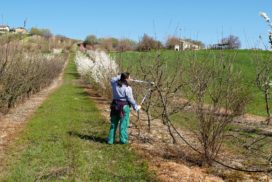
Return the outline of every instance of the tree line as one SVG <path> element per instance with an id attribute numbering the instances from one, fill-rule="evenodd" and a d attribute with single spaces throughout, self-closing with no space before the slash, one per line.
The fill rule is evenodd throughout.
<path id="1" fill-rule="evenodd" d="M 98 48 L 107 51 L 121 51 L 119 52 L 128 51 L 146 51 L 162 49 L 174 49 L 175 45 L 181 45 L 182 42 L 187 42 L 191 44 L 195 45 L 202 49 L 206 48 L 205 44 L 201 41 L 187 38 L 182 39 L 175 36 L 168 36 L 168 37 L 164 43 L 147 34 L 144 34 L 140 39 L 138 42 L 128 38 L 124 38 L 120 39 L 114 37 L 98 38 L 97 36 L 93 35 L 88 35 L 83 42 L 84 46 L 85 46 L 92 49 L 96 49 Z M 238 36 L 230 35 L 227 37 L 225 37 L 220 40 L 218 44 L 214 44 L 206 47 L 209 49 L 239 49 L 241 45 L 241 43 Z M 189 49 L 190 51 L 190 48 L 186 48 Z"/>

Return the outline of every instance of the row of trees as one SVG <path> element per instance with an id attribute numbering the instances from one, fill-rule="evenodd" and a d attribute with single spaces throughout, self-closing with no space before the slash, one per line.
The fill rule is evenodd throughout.
<path id="1" fill-rule="evenodd" d="M 24 37 L 14 35 L 0 36 L 0 113 L 6 113 L 11 108 L 19 102 L 38 92 L 45 87 L 52 83 L 52 82 L 61 72 L 68 54 L 64 53 L 53 53 L 53 49 L 57 48 L 62 49 L 72 45 L 71 41 L 65 42 L 53 41 L 52 38 L 48 39 L 41 37 L 30 37 L 23 42 Z"/>
<path id="2" fill-rule="evenodd" d="M 133 84 L 135 100 L 141 100 L 147 92 L 149 92 L 143 105 L 143 109 L 147 114 L 148 128 L 150 132 L 153 128 L 153 124 L 154 119 L 160 119 L 167 128 L 174 144 L 179 144 L 182 140 L 192 147 L 199 155 L 203 164 L 212 165 L 215 161 L 220 163 L 218 156 L 226 142 L 229 142 L 229 138 L 233 133 L 228 129 L 231 125 L 236 117 L 243 114 L 246 106 L 252 98 L 247 85 L 243 84 L 243 73 L 238 69 L 234 68 L 234 60 L 226 54 L 221 54 L 215 55 L 213 51 L 200 57 L 193 51 L 178 57 L 174 67 L 171 67 L 167 61 L 162 57 L 158 50 L 158 55 L 142 54 L 137 60 L 138 64 L 137 68 L 129 66 L 131 69 L 127 70 L 140 79 L 154 82 L 155 84 L 151 86 L 147 85 Z M 183 133 L 174 126 L 175 120 L 173 116 L 176 114 L 183 114 L 188 112 L 193 114 L 189 116 L 194 119 L 189 120 L 194 127 L 190 128 L 191 138 L 185 138 Z M 102 93 L 106 93 L 110 94 L 110 84 L 106 87 L 99 86 L 100 89 L 106 89 Z M 270 167 L 266 156 L 264 167 Z M 108 79 L 105 83 L 102 78 L 98 83 L 102 83 L 109 84 Z M 120 60 L 120 67 L 124 66 Z M 254 145 L 259 141 L 256 138 Z M 263 159 L 261 155 L 258 159 Z M 106 77 L 110 78 L 111 74 Z M 243 166 L 246 168 L 251 166 Z M 263 170 L 258 168 L 255 170 Z M 121 55 L 119 59 L 122 59 Z M 238 167 L 238 169 L 244 170 Z"/>
<path id="3" fill-rule="evenodd" d="M 228 128 L 235 126 L 233 122 L 239 116 L 243 114 L 247 105 L 252 99 L 252 93 L 249 88 L 244 79 L 244 75 L 240 69 L 235 66 L 235 59 L 223 51 L 218 54 L 214 51 L 210 50 L 207 54 L 201 55 L 196 52 L 190 52 L 177 56 L 174 67 L 164 58 L 158 50 L 157 55 L 152 54 L 141 54 L 132 64 L 138 63 L 137 68 L 129 66 L 125 68 L 139 79 L 155 82 L 146 100 L 142 106 L 143 110 L 147 113 L 147 118 L 149 130 L 153 129 L 152 123 L 154 119 L 160 119 L 167 128 L 174 144 L 185 142 L 200 156 L 204 164 L 212 165 L 215 161 L 232 168 L 232 165 L 226 161 L 222 163 L 225 157 L 218 157 L 219 154 L 227 148 L 226 142 L 232 141 L 239 142 L 240 146 L 238 148 L 243 151 L 248 158 L 246 159 L 248 163 L 253 162 L 252 165 L 243 165 L 243 167 L 233 167 L 238 170 L 259 171 L 264 171 L 256 166 L 263 162 L 263 169 L 271 167 L 271 154 L 265 149 L 260 147 L 255 150 L 255 146 L 269 141 L 268 137 L 260 135 L 249 138 L 245 138 L 237 133 Z M 256 61 L 255 67 L 263 71 L 258 73 L 258 85 L 261 86 L 264 93 L 269 93 L 266 89 L 270 88 L 267 75 L 265 76 L 271 69 L 271 64 L 268 68 Z M 176 116 L 179 116 L 181 123 L 183 122 L 182 116 L 186 118 L 189 112 L 189 118 L 184 125 L 191 126 L 187 128 L 191 133 L 190 137 L 181 130 L 177 129 L 175 124 L 179 121 Z M 133 87 L 136 100 L 141 100 L 149 87 L 134 84 Z M 264 60 L 271 60 L 271 54 L 266 54 L 266 57 L 253 57 L 263 63 Z M 252 149 L 243 148 L 249 145 Z M 269 101 L 269 94 L 265 98 Z M 118 59 L 123 59 L 121 55 Z M 118 61 L 122 64 L 122 60 Z"/>
<path id="4" fill-rule="evenodd" d="M 133 50 L 142 51 L 146 51 L 162 49 L 174 49 L 175 45 L 180 45 L 182 41 L 188 42 L 192 44 L 196 45 L 201 49 L 205 48 L 205 44 L 203 42 L 186 38 L 185 39 L 181 39 L 175 36 L 169 36 L 164 45 L 161 41 L 157 40 L 151 36 L 144 34 L 141 39 L 137 42 L 133 40 L 126 38 L 122 39 L 118 39 L 113 37 L 105 38 L 98 38 L 94 35 L 90 35 L 85 38 L 84 44 L 91 46 L 93 48 L 99 48 L 108 51 L 135 51 Z M 229 37 L 225 37 L 220 40 L 220 43 L 209 46 L 210 49 L 236 49 L 240 48 L 241 44 L 239 37 L 232 35 L 227 36 Z M 52 37 L 53 35 L 49 29 L 36 28 L 34 27 L 29 31 L 30 35 L 36 35 L 48 38 Z M 66 38 L 63 36 L 55 36 L 57 37 Z"/>
<path id="5" fill-rule="evenodd" d="M 29 32 L 29 35 L 32 36 L 38 36 L 44 38 L 48 40 L 51 38 L 52 40 L 52 38 L 60 42 L 61 43 L 74 41 L 76 40 L 73 40 L 63 35 L 55 35 L 48 29 L 44 28 L 40 28 L 32 27 Z"/>
<path id="6" fill-rule="evenodd" d="M 211 165 L 220 152 L 229 124 L 233 122 L 233 118 L 242 114 L 249 99 L 249 95 L 246 88 L 241 84 L 242 80 L 242 76 L 239 71 L 233 70 L 233 61 L 229 59 L 226 55 L 219 55 L 219 57 L 215 57 L 211 54 L 207 54 L 204 58 L 200 59 L 196 54 L 191 54 L 180 58 L 176 63 L 174 68 L 170 71 L 166 61 L 159 57 L 149 60 L 150 64 L 146 65 L 142 59 L 139 60 L 140 67 L 137 71 L 137 76 L 146 80 L 151 80 L 155 82 L 150 94 L 143 106 L 143 110 L 145 110 L 148 116 L 148 125 L 150 130 L 153 119 L 160 118 L 167 128 L 174 144 L 180 143 L 178 141 L 183 140 L 189 144 L 201 157 L 204 163 Z M 191 131 L 195 136 L 194 145 L 178 131 L 174 124 L 173 115 L 184 112 L 187 106 L 193 107 L 192 112 L 196 121 L 195 124 L 196 127 Z M 138 89 L 136 84 L 136 89 L 135 93 L 143 93 L 141 84 Z M 206 102 L 208 100 L 211 102 L 208 106 Z M 139 97 L 142 98 L 141 94 Z"/>
<path id="7" fill-rule="evenodd" d="M 121 39 L 119 40 L 116 38 L 111 37 L 107 38 L 98 38 L 94 35 L 91 35 L 87 36 L 84 42 L 86 44 L 92 47 L 93 48 L 100 48 L 107 51 L 124 51 L 135 50 L 137 43 L 134 41 L 130 39 Z"/>
<path id="8" fill-rule="evenodd" d="M 125 38 L 126 39 L 119 39 L 111 37 L 107 38 L 98 38 L 94 35 L 91 35 L 87 36 L 84 42 L 85 44 L 90 46 L 93 48 L 99 48 L 108 51 L 135 51 L 133 50 L 142 51 L 146 51 L 162 49 L 174 49 L 175 45 L 181 45 L 182 40 L 183 41 L 188 42 L 192 44 L 196 45 L 201 49 L 205 48 L 205 44 L 203 42 L 195 40 L 189 39 L 181 39 L 175 36 L 169 36 L 164 44 L 160 41 L 146 34 L 144 34 L 141 39 L 137 42 L 133 40 Z M 239 37 L 232 35 L 229 36 L 224 38 L 223 37 L 219 44 L 215 44 L 215 45 L 208 47 L 212 49 L 218 48 L 231 49 L 236 49 L 240 48 L 241 44 L 239 38 Z M 224 45 L 223 47 L 219 45 Z"/>
<path id="9" fill-rule="evenodd" d="M 173 49 L 176 44 L 180 45 L 182 41 L 186 41 L 197 45 L 202 48 L 206 47 L 205 46 L 201 41 L 198 41 L 190 39 L 181 39 L 177 37 L 173 36 L 168 37 L 165 44 L 164 44 L 160 41 L 146 34 L 144 34 L 142 38 L 137 42 L 133 40 L 127 38 L 123 39 L 119 39 L 111 37 L 107 38 L 98 38 L 94 35 L 90 35 L 86 37 L 84 43 L 94 48 L 100 48 L 107 51 L 131 51 L 135 50 L 140 51 L 145 51 L 161 49 L 165 48 L 168 49 Z"/>

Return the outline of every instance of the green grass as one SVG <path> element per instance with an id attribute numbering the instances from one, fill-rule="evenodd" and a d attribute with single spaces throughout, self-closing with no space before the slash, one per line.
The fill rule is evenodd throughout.
<path id="1" fill-rule="evenodd" d="M 245 156 L 247 157 L 244 163 L 248 165 L 254 165 L 259 164 L 267 165 L 267 158 L 271 152 L 272 144 L 272 138 L 268 137 L 253 145 L 252 144 L 250 149 L 246 148 L 246 146 L 254 142 L 254 141 L 264 137 L 265 136 L 259 135 L 255 132 L 249 132 L 243 131 L 243 129 L 238 126 L 234 124 L 230 124 L 230 125 L 226 127 L 226 133 L 228 137 L 225 137 L 223 144 L 223 148 L 229 152 L 235 155 Z M 173 121 L 174 125 L 180 128 L 198 133 L 197 128 L 199 123 L 194 113 L 186 112 L 181 112 L 171 116 L 171 120 Z M 256 132 L 260 129 L 256 128 Z"/>
<path id="2" fill-rule="evenodd" d="M 147 163 L 139 158 L 131 149 L 128 145 L 107 145 L 104 140 L 107 136 L 109 124 L 101 115 L 94 102 L 89 99 L 88 96 L 76 81 L 79 76 L 76 72 L 75 65 L 71 57 L 68 67 L 66 68 L 64 82 L 62 86 L 50 96 L 40 108 L 36 112 L 28 123 L 24 131 L 19 135 L 19 139 L 9 148 L 7 159 L 7 166 L 4 170 L 0 172 L 0 181 L 102 181 L 149 181 L 153 179 L 153 175 L 148 170 Z"/>
<path id="3" fill-rule="evenodd" d="M 200 50 L 202 51 L 188 51 L 180 52 L 165 50 L 161 51 L 143 52 L 136 52 L 114 53 L 111 54 L 116 60 L 121 67 L 122 70 L 127 70 L 131 72 L 135 78 L 137 75 L 137 68 L 139 68 L 139 60 L 143 61 L 145 65 L 149 65 L 151 60 L 157 59 L 159 54 L 160 59 L 166 62 L 168 67 L 168 74 L 172 73 L 174 69 L 177 62 L 184 62 L 186 67 L 188 60 L 192 60 L 195 55 L 199 59 L 205 60 L 205 58 L 213 59 L 215 57 L 219 59 L 223 54 L 224 59 L 231 60 L 234 64 L 234 68 L 242 72 L 243 81 L 241 84 L 248 89 L 252 98 L 246 109 L 246 112 L 257 115 L 266 116 L 264 97 L 261 91 L 259 91 L 255 85 L 256 75 L 256 64 L 257 56 L 264 58 L 265 57 L 271 57 L 271 52 L 267 51 L 238 50 L 212 51 Z"/>
<path id="4" fill-rule="evenodd" d="M 219 59 L 223 55 L 224 59 L 229 60 L 233 63 L 235 70 L 241 70 L 243 81 L 240 83 L 250 92 L 251 98 L 250 102 L 246 108 L 246 112 L 249 113 L 264 116 L 266 115 L 265 108 L 265 104 L 263 98 L 263 94 L 259 91 L 255 85 L 256 75 L 256 65 L 257 57 L 259 57 L 271 59 L 271 52 L 265 51 L 238 50 L 236 51 L 231 50 L 221 51 L 188 51 L 182 52 L 168 51 L 162 50 L 164 51 L 152 52 L 136 52 L 112 53 L 112 55 L 122 67 L 122 70 L 127 70 L 132 73 L 132 76 L 137 78 L 139 65 L 139 61 L 142 60 L 144 65 L 149 66 L 159 56 L 161 60 L 167 62 L 167 73 L 171 74 L 173 71 L 177 62 L 184 62 L 185 68 L 188 66 L 188 61 L 193 61 L 194 56 L 202 61 L 206 58 L 215 59 L 213 58 Z M 269 153 L 271 153 L 271 146 L 272 148 L 271 138 L 269 137 L 253 145 L 251 150 L 243 147 L 262 137 L 256 133 L 251 133 L 243 131 L 242 129 L 239 131 L 236 125 L 232 124 L 226 128 L 226 133 L 231 135 L 224 140 L 223 147 L 235 155 L 247 156 L 246 164 L 255 164 L 257 163 L 262 164 L 267 162 L 266 158 Z M 180 112 L 171 116 L 171 119 L 177 127 L 191 131 L 197 131 L 199 127 L 199 122 L 194 113 L 186 112 Z M 206 100 L 208 104 L 210 100 Z"/>

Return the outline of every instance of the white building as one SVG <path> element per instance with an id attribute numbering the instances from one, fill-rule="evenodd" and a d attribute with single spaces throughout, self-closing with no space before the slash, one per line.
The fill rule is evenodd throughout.
<path id="1" fill-rule="evenodd" d="M 20 34 L 26 34 L 27 32 L 27 30 L 26 29 L 22 27 L 17 27 L 19 28 L 15 28 L 15 33 Z"/>
<path id="2" fill-rule="evenodd" d="M 199 45 L 197 45 L 193 43 L 186 41 L 182 41 L 184 40 L 180 41 L 180 45 L 176 44 L 174 47 L 174 50 L 177 51 L 192 50 L 198 50 L 200 49 Z"/>
<path id="3" fill-rule="evenodd" d="M 0 33 L 6 33 L 10 31 L 10 30 L 9 26 L 5 25 L 0 25 Z"/>
<path id="4" fill-rule="evenodd" d="M 180 51 L 180 45 L 177 45 L 177 43 L 174 47 L 175 52 L 176 51 Z"/>

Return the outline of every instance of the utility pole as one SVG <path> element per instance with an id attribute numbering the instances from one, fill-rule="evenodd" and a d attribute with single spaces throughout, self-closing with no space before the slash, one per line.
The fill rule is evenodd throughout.
<path id="1" fill-rule="evenodd" d="M 29 19 L 25 18 L 24 22 L 24 26 L 22 27 L 26 28 L 27 20 Z"/>

